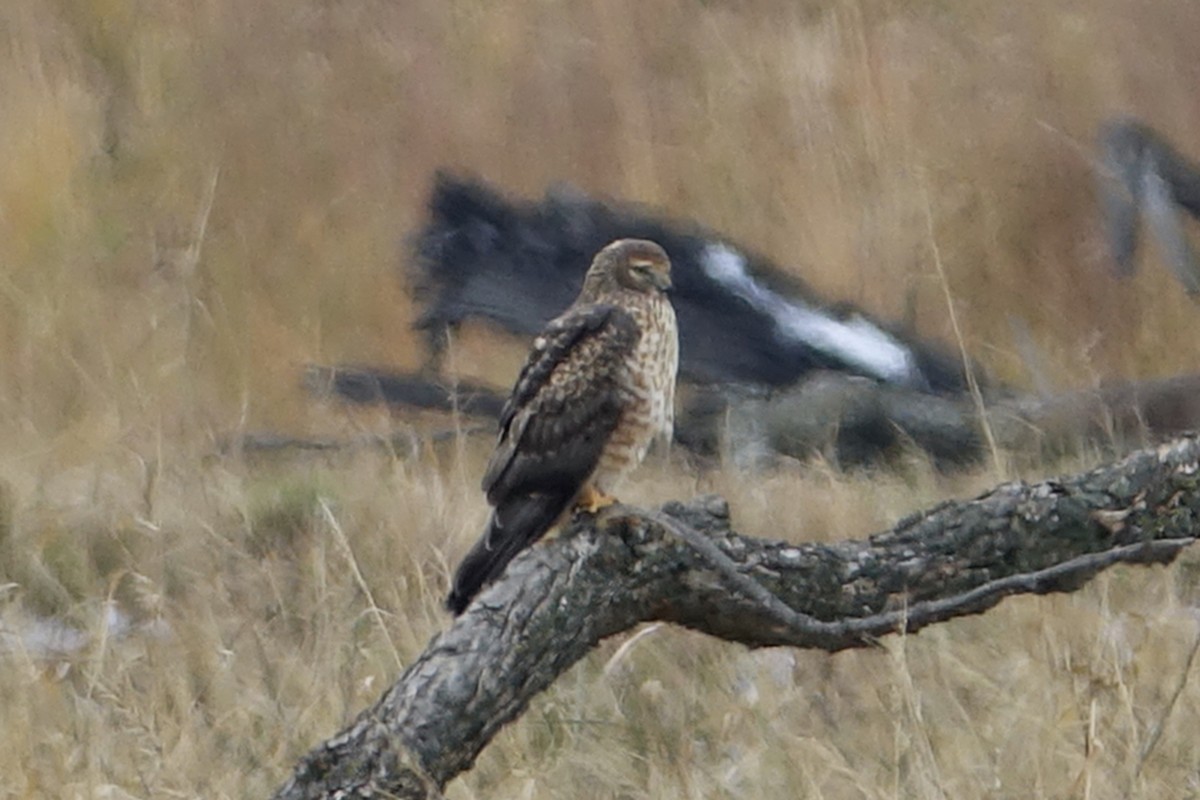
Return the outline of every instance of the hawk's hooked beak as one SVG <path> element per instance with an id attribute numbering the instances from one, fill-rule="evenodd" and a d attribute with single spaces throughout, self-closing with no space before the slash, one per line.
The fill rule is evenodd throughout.
<path id="1" fill-rule="evenodd" d="M 656 272 L 653 275 L 653 285 L 661 291 L 664 292 L 668 292 L 672 289 L 673 284 L 669 275 Z"/>

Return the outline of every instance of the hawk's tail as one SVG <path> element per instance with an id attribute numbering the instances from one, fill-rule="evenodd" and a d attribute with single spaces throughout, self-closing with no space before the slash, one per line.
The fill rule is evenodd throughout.
<path id="1" fill-rule="evenodd" d="M 496 508 L 490 518 L 485 532 L 460 563 L 455 573 L 451 591 L 446 602 L 447 608 L 456 616 L 462 613 L 473 598 L 481 589 L 500 575 L 511 560 L 530 544 L 542 537 L 554 524 L 566 509 L 572 498 L 572 494 L 539 493 L 507 499 Z"/>

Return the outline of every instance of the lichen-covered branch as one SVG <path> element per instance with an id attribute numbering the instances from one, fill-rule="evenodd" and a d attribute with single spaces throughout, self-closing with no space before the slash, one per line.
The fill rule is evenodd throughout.
<path id="1" fill-rule="evenodd" d="M 974 500 L 946 503 L 906 519 L 891 530 L 863 540 L 826 544 L 796 544 L 740 536 L 732 530 L 727 505 L 715 496 L 666 505 L 659 516 L 622 507 L 598 520 L 581 519 L 560 539 L 531 548 L 457 620 L 436 637 L 379 702 L 342 733 L 315 748 L 300 764 L 276 798 L 429 797 L 470 765 L 499 729 L 522 713 L 530 700 L 603 639 L 649 620 L 665 620 L 751 647 L 782 645 L 837 650 L 868 645 L 878 637 L 984 611 L 1011 594 L 1072 591 L 1112 563 L 1168 562 L 1200 533 L 1200 437 L 1187 437 L 1065 480 L 1005 484 Z M 764 604 L 757 586 L 776 597 L 786 610 Z M 692 532 L 703 535 L 714 549 L 688 544 Z"/>

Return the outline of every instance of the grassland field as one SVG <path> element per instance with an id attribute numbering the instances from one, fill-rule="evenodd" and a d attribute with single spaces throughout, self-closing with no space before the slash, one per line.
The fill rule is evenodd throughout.
<path id="1" fill-rule="evenodd" d="M 878 0 L 666 0 L 662 3 L 586 0 L 365 0 L 6 0 L 0 4 L 0 652 L 0 798 L 243 798 L 268 796 L 298 757 L 373 701 L 449 619 L 439 607 L 451 566 L 479 532 L 487 510 L 476 486 L 488 442 L 466 436 L 417 447 L 261 456 L 228 445 L 249 432 L 348 437 L 462 424 L 314 401 L 299 384 L 305 364 L 352 362 L 408 369 L 422 360 L 401 269 L 435 169 L 450 166 L 531 197 L 556 180 L 699 220 L 789 266 L 820 291 L 952 344 L 947 291 L 968 349 L 1001 381 L 1066 388 L 1195 370 L 1200 361 L 1200 315 L 1149 248 L 1132 280 L 1112 277 L 1093 190 L 1093 136 L 1103 118 L 1134 113 L 1199 158 L 1200 5 L 1186 0 Z M 448 798 L 1190 798 L 1200 795 L 1200 688 L 1188 677 L 1197 636 L 1195 556 L 1167 568 L 1116 569 L 1071 596 L 1011 599 L 987 615 L 945 624 L 870 652 L 750 651 L 666 627 L 609 643 L 566 675 L 446 790 Z M 942 476 L 916 458 L 896 471 L 843 474 L 817 461 L 760 473 L 692 469 L 679 460 L 648 468 L 625 500 L 647 504 L 714 490 L 726 494 L 742 532 L 802 541 L 864 536 L 925 505 L 1010 480 L 1074 471 L 1100 458 L 1086 453 L 1069 461 Z M 507 384 L 521 357 L 521 346 L 472 327 L 453 344 L 450 366 L 461 375 Z"/>

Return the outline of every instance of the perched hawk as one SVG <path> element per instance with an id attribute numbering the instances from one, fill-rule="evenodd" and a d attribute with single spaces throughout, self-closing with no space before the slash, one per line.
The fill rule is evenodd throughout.
<path id="1" fill-rule="evenodd" d="M 458 567 L 446 605 L 455 614 L 461 613 L 479 590 L 498 576 L 519 552 L 545 534 L 570 507 L 593 512 L 615 501 L 611 494 L 625 474 L 640 463 L 655 436 L 671 439 L 674 391 L 678 362 L 678 341 L 675 314 L 664 293 L 670 286 L 670 262 L 663 248 L 649 240 L 625 239 L 610 243 L 595 256 L 576 301 L 540 333 L 502 412 L 498 440 L 481 483 L 493 510 L 484 533 Z"/>

